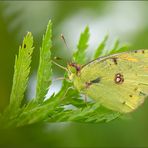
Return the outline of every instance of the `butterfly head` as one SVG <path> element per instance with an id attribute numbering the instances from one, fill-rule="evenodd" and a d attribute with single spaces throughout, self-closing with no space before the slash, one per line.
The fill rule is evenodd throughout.
<path id="1" fill-rule="evenodd" d="M 79 71 L 80 73 L 81 68 L 82 67 L 78 64 L 72 62 L 70 63 L 69 63 L 67 67 L 68 71 L 68 76 L 70 80 L 73 80 L 76 75 L 78 75 Z"/>

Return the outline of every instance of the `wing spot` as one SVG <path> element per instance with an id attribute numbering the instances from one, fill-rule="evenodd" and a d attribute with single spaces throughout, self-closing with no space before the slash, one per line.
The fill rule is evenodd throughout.
<path id="1" fill-rule="evenodd" d="M 125 105 L 126 103 L 126 101 L 123 101 L 122 104 Z"/>
<path id="2" fill-rule="evenodd" d="M 98 83 L 100 82 L 101 78 L 99 77 L 95 79 L 90 81 L 91 82 L 85 82 L 85 87 L 88 88 L 93 84 Z"/>
<path id="3" fill-rule="evenodd" d="M 85 82 L 85 87 L 86 89 L 90 87 L 92 84 L 91 82 Z"/>
<path id="4" fill-rule="evenodd" d="M 95 79 L 89 82 L 93 83 L 99 83 L 101 79 L 99 77 Z"/>
<path id="5" fill-rule="evenodd" d="M 26 48 L 26 44 L 24 44 L 24 48 Z"/>
<path id="6" fill-rule="evenodd" d="M 133 52 L 137 53 L 139 51 L 136 50 Z"/>
<path id="7" fill-rule="evenodd" d="M 119 64 L 117 62 L 117 58 L 112 58 L 113 61 L 115 65 Z"/>
<path id="8" fill-rule="evenodd" d="M 134 95 L 130 95 L 128 96 L 132 98 L 133 96 Z"/>
<path id="9" fill-rule="evenodd" d="M 118 73 L 115 75 L 115 76 L 114 80 L 116 84 L 122 84 L 124 82 L 124 78 L 122 74 Z"/>
<path id="10" fill-rule="evenodd" d="M 134 91 L 137 91 L 138 89 L 138 87 L 134 88 Z"/>
<path id="11" fill-rule="evenodd" d="M 140 91 L 139 94 L 141 96 L 146 96 L 146 94 L 145 93 Z"/>

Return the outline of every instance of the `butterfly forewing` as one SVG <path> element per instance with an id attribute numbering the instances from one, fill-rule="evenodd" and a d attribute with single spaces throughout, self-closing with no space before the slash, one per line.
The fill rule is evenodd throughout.
<path id="1" fill-rule="evenodd" d="M 139 50 L 122 53 L 117 54 L 97 59 L 91 62 L 83 67 L 80 72 L 79 78 L 79 82 L 80 84 L 85 87 L 80 87 L 79 90 L 83 93 L 89 96 L 89 97 L 98 101 L 108 108 L 121 112 L 128 112 L 132 111 L 138 107 L 144 100 L 148 95 L 148 50 L 146 49 L 144 50 Z"/>

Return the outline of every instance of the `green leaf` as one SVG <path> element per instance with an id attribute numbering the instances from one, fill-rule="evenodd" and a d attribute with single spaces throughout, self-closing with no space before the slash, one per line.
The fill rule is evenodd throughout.
<path id="1" fill-rule="evenodd" d="M 77 50 L 73 55 L 73 59 L 76 63 L 81 64 L 85 64 L 86 60 L 86 50 L 88 46 L 89 34 L 89 30 L 88 26 L 87 26 L 84 31 L 85 32 L 81 33 L 78 45 L 77 46 Z"/>
<path id="2" fill-rule="evenodd" d="M 44 36 L 43 35 L 42 47 L 40 49 L 40 57 L 39 66 L 37 74 L 37 78 L 36 95 L 36 101 L 40 102 L 40 103 L 44 100 L 45 96 L 47 93 L 49 87 L 51 83 L 51 77 L 52 73 L 51 64 L 52 66 L 51 61 L 51 52 L 50 50 L 52 46 L 52 39 L 51 41 L 52 33 L 52 24 L 50 20 L 48 23 L 46 32 Z"/>
<path id="3" fill-rule="evenodd" d="M 59 100 L 59 104 L 62 103 L 64 103 L 71 99 L 73 97 L 77 98 L 76 97 L 78 96 L 78 92 L 74 89 L 73 85 L 74 84 L 66 80 L 63 80 L 61 90 L 52 98 L 53 99 L 49 98 L 49 101 L 54 101 Z M 66 78 L 66 73 L 65 76 Z"/>
<path id="4" fill-rule="evenodd" d="M 104 122 L 108 122 L 117 118 L 121 115 L 120 113 L 107 109 L 99 104 L 100 103 L 95 103 L 91 104 L 87 104 L 87 106 L 82 108 L 78 108 L 71 110 L 67 110 L 60 108 L 56 111 L 55 112 L 49 119 L 50 122 L 59 122 L 72 121 L 86 123 L 95 123 Z"/>
<path id="5" fill-rule="evenodd" d="M 112 49 L 107 51 L 105 55 L 113 54 L 121 52 L 124 52 L 129 50 L 129 44 L 126 44 L 120 45 L 120 42 L 117 38 L 115 41 Z"/>
<path id="6" fill-rule="evenodd" d="M 127 44 L 122 45 L 119 49 L 118 47 L 118 50 L 115 52 L 113 53 L 115 53 L 128 51 L 129 49 L 129 45 Z"/>
<path id="7" fill-rule="evenodd" d="M 37 104 L 39 105 L 33 106 L 34 107 L 27 109 L 29 108 L 24 108 L 23 112 L 17 117 L 15 124 L 13 123 L 14 125 L 12 126 L 23 126 L 29 124 L 40 122 L 42 122 L 50 117 L 48 117 L 48 114 L 53 113 L 55 108 L 58 104 L 58 101 L 52 101 L 48 102 L 44 102 L 41 104 Z"/>
<path id="8" fill-rule="evenodd" d="M 114 43 L 113 47 L 110 51 L 109 50 L 110 54 L 116 53 L 118 49 L 119 45 L 119 43 L 120 43 L 118 39 L 116 39 Z"/>
<path id="9" fill-rule="evenodd" d="M 107 40 L 108 38 L 108 34 L 107 34 L 99 45 L 97 49 L 96 50 L 95 54 L 94 55 L 94 59 L 96 59 L 102 55 L 105 47 L 106 45 Z"/>
<path id="10" fill-rule="evenodd" d="M 30 70 L 31 57 L 33 50 L 33 38 L 31 33 L 27 33 L 27 34 L 23 41 L 22 46 L 19 47 L 19 53 L 18 57 L 16 56 L 14 69 L 14 73 L 12 89 L 10 99 L 10 104 L 9 108 L 11 108 L 11 110 L 16 110 L 20 107 L 22 100 L 24 96 L 24 92 L 25 92 L 27 86 L 28 78 Z"/>

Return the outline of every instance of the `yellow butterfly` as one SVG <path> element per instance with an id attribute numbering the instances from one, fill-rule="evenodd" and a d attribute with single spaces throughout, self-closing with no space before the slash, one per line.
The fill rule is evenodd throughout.
<path id="1" fill-rule="evenodd" d="M 73 83 L 76 89 L 81 93 L 86 95 L 95 100 L 100 102 L 104 106 L 112 110 L 124 113 L 130 112 L 136 109 L 139 105 L 143 103 L 145 98 L 148 96 L 148 48 L 143 50 L 137 50 L 126 52 L 116 54 L 99 58 L 90 62 L 83 66 L 73 63 L 68 64 L 68 77 Z"/>

